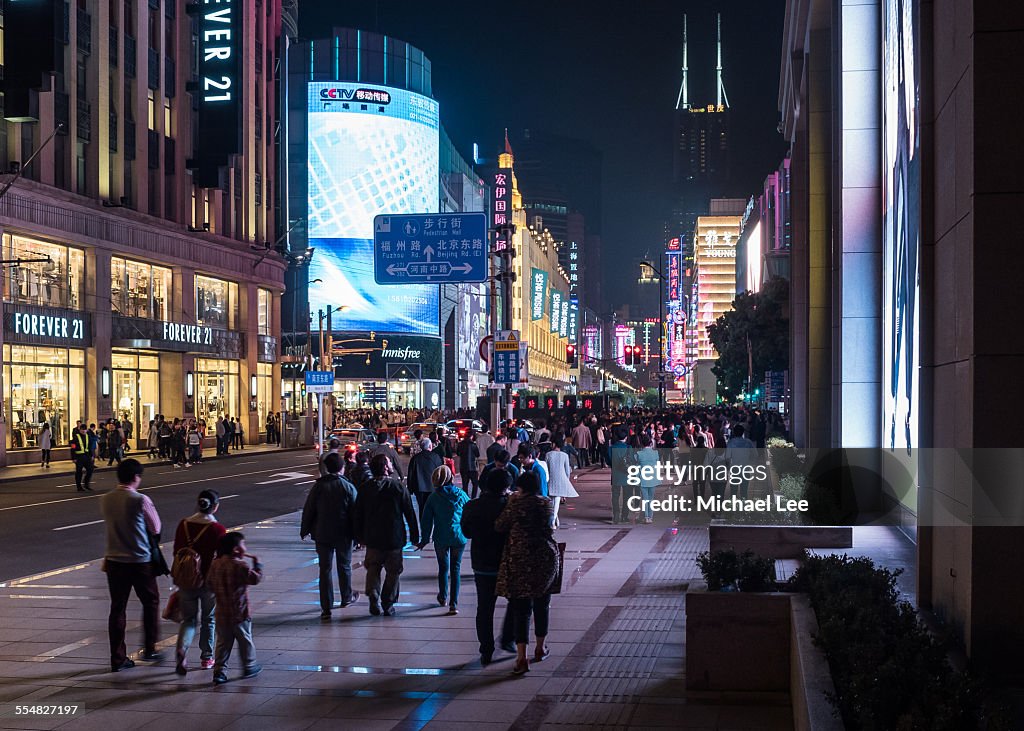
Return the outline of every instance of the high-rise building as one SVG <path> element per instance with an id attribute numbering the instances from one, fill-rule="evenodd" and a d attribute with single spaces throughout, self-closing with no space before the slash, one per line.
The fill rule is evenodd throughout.
<path id="1" fill-rule="evenodd" d="M 714 403 L 717 396 L 717 380 L 711 369 L 718 355 L 708 336 L 707 328 L 731 309 L 736 292 L 736 247 L 746 202 L 741 199 L 716 199 L 711 202 L 711 215 L 698 217 L 693 239 L 694 261 L 693 293 L 691 301 L 690 324 L 694 331 L 696 357 L 690 365 L 692 396 L 696 402 Z"/>
<path id="2" fill-rule="evenodd" d="M 237 418 L 252 440 L 279 403 L 279 307 L 285 264 L 275 253 L 275 51 L 281 19 L 281 0 L 249 0 L 190 8 L 174 0 L 60 3 L 5 3 L 3 23 L 3 120 L 0 124 L 0 168 L 12 175 L 0 193 L 3 263 L 3 362 L 0 464 L 36 460 L 40 426 L 49 422 L 55 445 L 66 445 L 75 421 L 116 418 L 130 425 L 129 446 L 142 446 L 154 416 L 195 417 L 211 426 L 221 416 Z"/>
<path id="3" fill-rule="evenodd" d="M 293 259 L 285 322 L 295 349 L 283 390 L 292 403 L 301 404 L 301 369 L 312 354 L 318 356 L 319 338 L 306 336 L 320 330 L 320 312 L 334 339 L 335 403 L 341 408 L 371 407 L 436 408 L 453 403 L 444 387 L 470 389 L 470 372 L 481 373 L 480 360 L 469 347 L 455 351 L 455 336 L 465 325 L 467 339 L 478 333 L 483 294 L 478 287 L 445 289 L 445 297 L 469 298 L 464 310 L 461 302 L 444 304 L 437 284 L 384 285 L 376 283 L 373 259 L 373 219 L 377 214 L 481 212 L 487 197 L 484 186 L 441 129 L 439 103 L 433 98 L 431 64 L 422 51 L 398 39 L 358 29 L 335 28 L 323 36 L 293 44 L 289 56 L 288 216 L 307 221 L 288 237 Z M 453 339 L 444 347 L 446 333 Z"/>
<path id="4" fill-rule="evenodd" d="M 690 98 L 690 88 L 688 46 L 688 21 L 684 14 L 683 25 L 683 61 L 681 82 L 674 113 L 673 179 L 675 188 L 673 204 L 665 226 L 665 241 L 678 236 L 685 241 L 691 240 L 696 217 L 707 211 L 708 200 L 726 194 L 730 178 L 729 133 L 729 104 L 723 80 L 721 22 L 721 15 L 717 16 L 716 24 L 717 42 L 717 57 L 715 73 L 715 98 L 693 103 Z"/>

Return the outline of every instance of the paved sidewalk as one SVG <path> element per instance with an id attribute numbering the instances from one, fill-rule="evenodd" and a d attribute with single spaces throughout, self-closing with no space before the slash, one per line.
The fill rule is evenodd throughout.
<path id="1" fill-rule="evenodd" d="M 608 471 L 593 469 L 576 478 L 581 497 L 567 504 L 558 538 L 567 542 L 565 590 L 552 601 L 551 657 L 522 677 L 511 676 L 512 656 L 499 652 L 500 663 L 480 666 L 474 627 L 475 596 L 468 554 L 464 560 L 460 614 L 451 618 L 436 606 L 436 566 L 432 550 L 407 554 L 398 617 L 371 617 L 364 597 L 352 608 L 337 611 L 331 624 L 319 622 L 314 547 L 299 541 L 297 513 L 245 527 L 248 545 L 266 563 L 266 581 L 253 589 L 255 641 L 264 672 L 253 680 L 236 680 L 215 689 L 209 671 L 192 670 L 184 680 L 174 674 L 171 660 L 115 674 L 108 672 L 107 599 L 104 577 L 96 560 L 0 585 L 0 703 L 82 702 L 88 711 L 77 719 L 41 720 L 0 717 L 2 728 L 291 729 L 485 729 L 792 728 L 786 696 L 738 699 L 709 695 L 687 697 L 684 690 L 684 593 L 688 582 L 698 576 L 693 558 L 707 546 L 706 529 L 672 528 L 663 516 L 654 525 L 614 526 L 604 521 L 609 512 Z M 129 610 L 129 639 L 141 642 L 137 602 Z M 176 625 L 163 623 L 161 647 L 172 648 Z M 353 577 L 360 586 L 366 574 L 356 567 Z M 189 661 L 198 666 L 198 650 L 193 646 Z M 228 675 L 240 672 L 236 655 Z"/>
<path id="2" fill-rule="evenodd" d="M 64 475 L 73 476 L 76 469 L 72 460 L 53 461 L 50 468 L 43 468 L 37 463 L 0 467 L 0 484 L 11 482 L 51 477 Z M 277 446 L 263 444 L 247 445 L 243 450 L 234 450 L 223 456 L 215 456 L 213 446 L 204 450 L 203 461 L 211 461 L 221 459 L 231 459 L 237 457 L 305 450 L 312 451 L 313 447 L 282 448 Z M 135 450 L 125 456 L 141 460 L 144 465 L 153 463 L 148 459 L 146 450 Z M 116 465 L 107 467 L 105 460 L 97 460 L 94 472 L 114 471 Z M 168 460 L 159 460 L 166 464 Z"/>

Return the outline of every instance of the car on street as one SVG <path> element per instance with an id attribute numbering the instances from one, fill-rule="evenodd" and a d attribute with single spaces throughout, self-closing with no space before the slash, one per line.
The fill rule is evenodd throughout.
<path id="1" fill-rule="evenodd" d="M 525 419 L 512 419 L 511 422 L 504 420 L 499 424 L 499 433 L 507 434 L 512 430 L 517 430 L 521 426 L 526 430 L 532 441 L 536 428 L 532 421 Z"/>
<path id="2" fill-rule="evenodd" d="M 436 422 L 417 422 L 401 429 L 398 438 L 398 449 L 406 454 L 410 454 L 413 443 L 413 435 L 418 430 L 422 431 L 424 437 L 429 437 L 439 426 L 444 427 Z"/>
<path id="3" fill-rule="evenodd" d="M 333 438 L 338 439 L 343 449 L 347 451 L 364 451 L 376 443 L 376 436 L 372 430 L 364 428 L 345 428 L 332 430 L 328 437 L 328 441 Z"/>
<path id="4" fill-rule="evenodd" d="M 445 426 L 448 431 L 448 436 L 457 440 L 461 440 L 471 429 L 478 434 L 483 433 L 484 429 L 484 425 L 480 420 L 474 419 L 454 419 L 447 422 Z"/>

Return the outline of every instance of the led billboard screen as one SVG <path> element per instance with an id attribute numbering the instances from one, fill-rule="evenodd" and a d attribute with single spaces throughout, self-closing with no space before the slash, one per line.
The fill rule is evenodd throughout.
<path id="1" fill-rule="evenodd" d="M 883 86 L 883 199 L 885 215 L 883 229 L 883 443 L 891 448 L 918 448 L 919 290 L 920 187 L 919 67 L 918 61 L 917 3 L 910 0 L 888 0 L 884 3 Z"/>
<path id="2" fill-rule="evenodd" d="M 439 135 L 437 102 L 425 96 L 390 87 L 341 82 L 316 82 L 307 84 L 308 147 L 308 239 L 315 252 L 309 268 L 309 279 L 322 281 L 309 284 L 309 301 L 312 311 L 345 305 L 349 309 L 333 318 L 334 329 L 437 335 L 439 326 L 438 285 L 387 286 L 375 284 L 373 266 L 373 219 L 377 214 L 438 213 L 439 183 Z"/>

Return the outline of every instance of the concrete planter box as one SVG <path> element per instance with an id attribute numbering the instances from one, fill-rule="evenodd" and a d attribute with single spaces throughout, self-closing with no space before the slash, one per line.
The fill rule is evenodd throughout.
<path id="1" fill-rule="evenodd" d="M 841 731 L 843 727 L 840 719 L 834 715 L 827 694 L 834 693 L 834 685 L 824 653 L 814 645 L 813 637 L 819 627 L 806 595 L 777 593 L 709 592 L 703 588 L 694 588 L 686 592 L 686 688 L 693 691 L 768 692 L 789 692 L 795 730 L 800 731 Z"/>
<path id="2" fill-rule="evenodd" d="M 784 526 L 762 525 L 727 525 L 713 522 L 709 527 L 710 551 L 733 549 L 739 552 L 749 550 L 762 557 L 776 559 L 801 558 L 805 548 L 852 548 L 853 530 L 851 526 Z"/>
<path id="3" fill-rule="evenodd" d="M 789 594 L 773 593 L 711 592 L 704 589 L 692 589 L 686 592 L 686 687 L 691 690 L 771 692 L 788 690 L 790 683 L 791 619 Z"/>
<path id="4" fill-rule="evenodd" d="M 794 727 L 797 731 L 843 731 L 842 721 L 834 714 L 834 709 L 826 694 L 835 694 L 835 688 L 824 652 L 813 643 L 813 636 L 818 630 L 817 620 L 806 595 L 796 594 L 791 597 L 791 613 L 792 629 L 790 694 Z"/>

